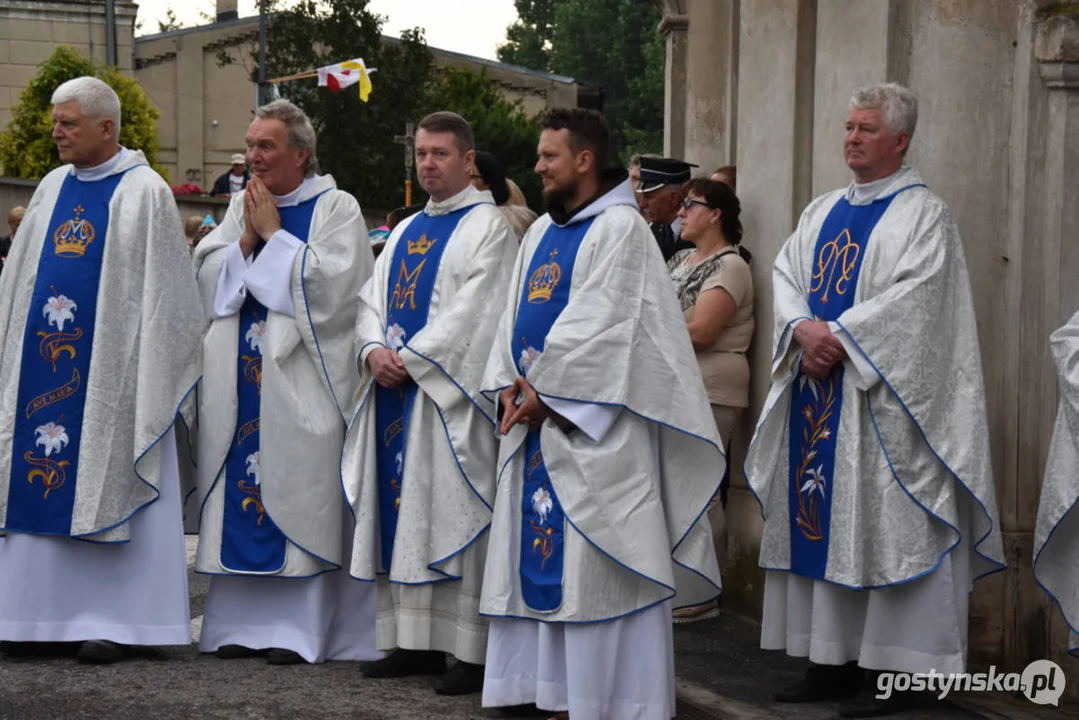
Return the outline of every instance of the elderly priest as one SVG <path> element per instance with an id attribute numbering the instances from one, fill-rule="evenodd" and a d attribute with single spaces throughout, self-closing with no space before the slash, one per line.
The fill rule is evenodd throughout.
<path id="1" fill-rule="evenodd" d="M 117 95 L 101 80 L 83 76 L 60 85 L 53 95 L 53 133 L 63 165 L 43 178 L 30 203 L 0 283 L 0 415 L 6 419 L 0 430 L 0 529 L 7 534 L 0 547 L 0 637 L 9 652 L 34 653 L 46 642 L 77 642 L 79 661 L 104 664 L 122 659 L 125 645 L 177 645 L 189 643 L 189 618 L 176 441 L 173 430 L 178 411 L 193 419 L 193 387 L 198 380 L 199 344 L 205 322 L 176 205 L 166 183 L 148 165 L 143 154 L 118 145 L 121 107 Z"/>

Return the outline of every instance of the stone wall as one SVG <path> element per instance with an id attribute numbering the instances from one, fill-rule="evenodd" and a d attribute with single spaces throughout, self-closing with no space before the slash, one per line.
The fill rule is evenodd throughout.
<path id="1" fill-rule="evenodd" d="M 919 94 L 920 116 L 908 160 L 949 204 L 962 233 L 976 307 L 990 421 L 993 465 L 1009 569 L 977 584 L 969 613 L 971 661 L 1021 669 L 1030 660 L 1051 656 L 1075 678 L 1079 664 L 1065 656 L 1065 623 L 1033 580 L 1030 565 L 1039 490 L 1057 402 L 1056 375 L 1049 355 L 1048 336 L 1079 307 L 1079 260 L 1079 3 L 1026 0 L 654 0 L 666 15 L 660 29 L 668 38 L 666 151 L 703 167 L 736 162 L 746 246 L 753 250 L 757 330 L 752 350 L 753 406 L 743 423 L 732 459 L 739 471 L 728 509 L 733 563 L 725 581 L 727 602 L 738 611 L 759 617 L 763 590 L 756 562 L 762 524 L 759 509 L 740 475 L 740 461 L 767 391 L 772 341 L 771 265 L 810 198 L 850 182 L 841 152 L 849 96 L 855 87 L 889 79 L 907 84 Z M 1079 698 L 1079 683 L 1068 689 Z"/>

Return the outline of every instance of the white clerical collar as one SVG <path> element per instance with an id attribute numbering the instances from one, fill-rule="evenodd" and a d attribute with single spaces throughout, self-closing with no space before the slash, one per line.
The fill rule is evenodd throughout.
<path id="1" fill-rule="evenodd" d="M 304 179 L 303 182 L 292 191 L 284 195 L 278 196 L 271 193 L 271 197 L 277 202 L 277 207 L 282 208 L 291 207 L 297 205 L 310 195 L 310 191 L 319 183 L 321 176 L 313 175 Z"/>
<path id="2" fill-rule="evenodd" d="M 902 166 L 898 171 L 886 177 L 865 183 L 853 182 L 848 189 L 847 198 L 851 205 L 867 205 L 881 196 L 903 175 L 912 169 L 908 166 Z"/>
<path id="3" fill-rule="evenodd" d="M 438 203 L 430 198 L 423 211 L 429 216 L 438 216 L 447 214 L 465 206 L 482 203 L 494 204 L 493 196 L 489 190 L 481 191 L 469 184 L 465 189 L 449 198 Z"/>
<path id="4" fill-rule="evenodd" d="M 120 165 L 131 158 L 135 153 L 128 149 L 121 146 L 119 151 L 112 158 L 97 166 L 89 168 L 77 168 L 73 166 L 72 173 L 78 180 L 86 182 L 93 182 L 101 180 L 114 174 Z"/>
<path id="5" fill-rule="evenodd" d="M 631 179 L 627 178 L 616 185 L 610 190 L 587 205 L 567 222 L 563 227 L 597 216 L 605 210 L 620 205 L 637 206 Z"/>

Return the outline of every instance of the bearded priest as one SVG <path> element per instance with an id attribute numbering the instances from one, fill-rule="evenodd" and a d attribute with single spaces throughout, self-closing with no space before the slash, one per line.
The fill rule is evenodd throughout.
<path id="1" fill-rule="evenodd" d="M 532 225 L 523 241 L 484 379 L 484 394 L 499 401 L 501 435 L 498 484 L 480 611 L 492 619 L 483 700 L 485 706 L 535 705 L 544 710 L 567 711 L 574 720 L 625 718 L 668 720 L 676 714 L 671 607 L 697 605 L 718 597 L 720 579 L 706 507 L 719 488 L 725 462 L 692 345 L 660 251 L 640 214 L 625 170 L 603 172 L 610 134 L 601 114 L 583 109 L 554 109 L 542 118 L 536 170 L 542 179 L 549 213 Z"/>
<path id="2" fill-rule="evenodd" d="M 315 134 L 307 115 L 285 99 L 258 108 L 246 135 L 247 157 L 254 174 L 244 192 L 233 196 L 225 221 L 197 246 L 195 257 L 204 304 L 213 321 L 204 341 L 205 376 L 199 411 L 198 476 L 201 528 L 196 571 L 212 575 L 199 648 L 225 659 L 260 656 L 275 665 L 374 659 L 374 592 L 350 580 L 346 570 L 353 526 L 340 489 L 339 470 L 345 423 L 343 411 L 353 394 L 352 343 L 360 289 L 374 264 L 359 204 L 327 175 L 318 175 Z"/>
<path id="3" fill-rule="evenodd" d="M 7 535 L 0 545 L 0 637 L 9 653 L 36 654 L 48 643 L 79 643 L 78 660 L 102 665 L 123 659 L 125 645 L 182 645 L 190 641 L 186 567 L 174 422 L 179 414 L 194 419 L 194 388 L 199 376 L 199 341 L 206 325 L 175 202 L 164 180 L 150 168 L 142 153 L 119 146 L 121 106 L 115 91 L 97 78 L 81 77 L 61 84 L 52 95 L 53 137 L 64 165 L 46 175 L 35 191 L 0 282 L 0 417 L 0 529 Z"/>
<path id="4" fill-rule="evenodd" d="M 474 138 L 468 122 L 452 112 L 437 112 L 421 120 L 416 137 L 416 165 L 422 187 L 431 196 L 423 211 L 402 222 L 394 230 L 376 264 L 374 275 L 363 289 L 357 333 L 357 353 L 362 386 L 355 418 L 351 424 L 341 473 L 357 521 L 351 575 L 378 586 L 378 648 L 395 652 L 365 669 L 366 676 L 379 678 L 443 674 L 434 689 L 441 694 L 468 694 L 481 690 L 487 640 L 487 622 L 477 614 L 494 488 L 495 439 L 493 429 L 494 407 L 479 396 L 480 381 L 517 247 L 516 236 L 495 205 L 491 192 L 474 189 Z M 446 653 L 458 661 L 447 674 Z"/>

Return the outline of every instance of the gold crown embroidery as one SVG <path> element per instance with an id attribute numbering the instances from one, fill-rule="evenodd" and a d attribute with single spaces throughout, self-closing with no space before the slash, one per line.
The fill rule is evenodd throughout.
<path id="1" fill-rule="evenodd" d="M 528 286 L 528 303 L 543 303 L 549 301 L 555 288 L 559 283 L 561 276 L 561 269 L 554 259 L 558 253 L 557 248 L 551 252 L 548 262 L 538 267 L 531 276 Z"/>
<path id="2" fill-rule="evenodd" d="M 407 254 L 409 255 L 418 254 L 423 255 L 438 241 L 437 237 L 430 240 L 427 239 L 426 234 L 422 234 L 418 240 L 413 241 L 411 240 L 407 241 Z"/>
<path id="3" fill-rule="evenodd" d="M 55 255 L 62 257 L 79 257 L 83 256 L 88 246 L 96 237 L 96 230 L 89 221 L 80 217 L 84 210 L 83 206 L 79 205 L 74 208 L 75 217 L 64 222 L 54 233 Z"/>

